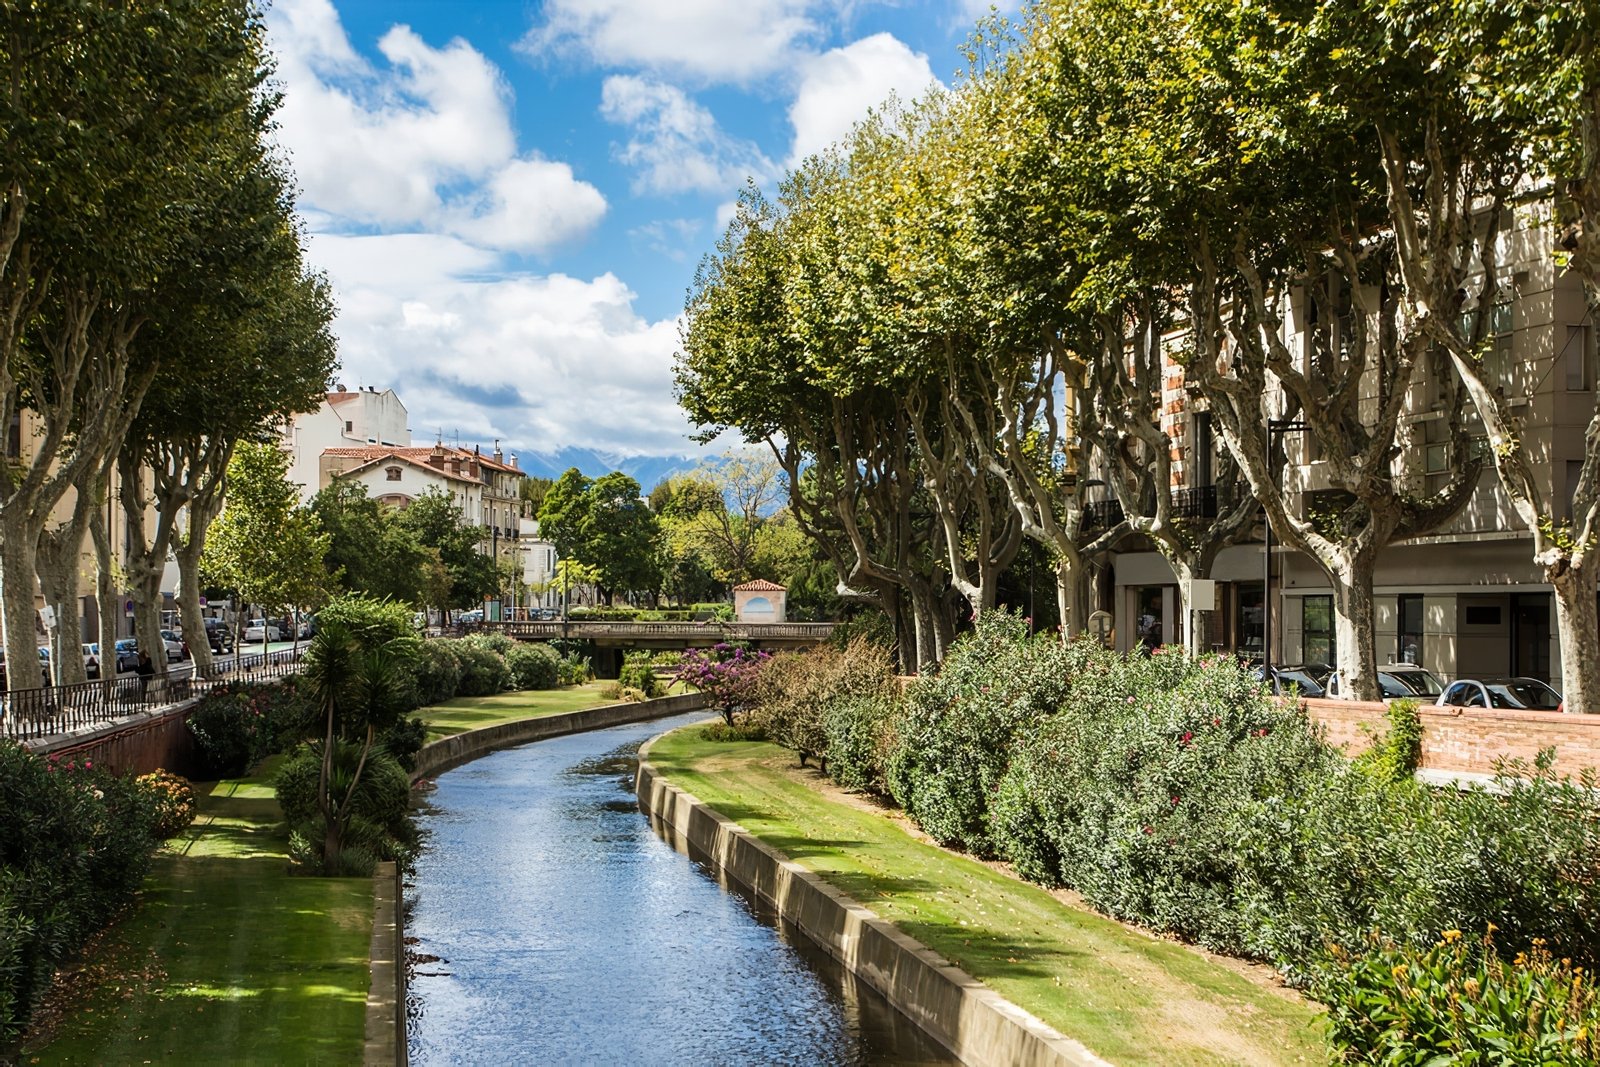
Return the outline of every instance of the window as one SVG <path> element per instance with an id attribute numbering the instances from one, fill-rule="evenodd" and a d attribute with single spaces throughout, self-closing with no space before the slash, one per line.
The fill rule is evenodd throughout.
<path id="1" fill-rule="evenodd" d="M 386 479 L 390 481 L 397 481 L 401 480 L 402 474 L 401 468 L 397 466 L 391 466 L 386 468 Z"/>
<path id="2" fill-rule="evenodd" d="M 1513 370 L 1512 354 L 1514 341 L 1512 307 L 1509 296 L 1498 301 L 1491 307 L 1489 323 L 1490 346 L 1484 357 L 1484 371 L 1491 384 L 1504 383 Z"/>
<path id="3" fill-rule="evenodd" d="M 353 431 L 353 422 L 347 419 L 344 423 L 344 432 L 349 433 Z"/>
<path id="4" fill-rule="evenodd" d="M 1336 659 L 1336 645 L 1333 620 L 1332 596 L 1310 596 L 1303 599 L 1302 634 L 1303 662 L 1310 664 L 1333 664 Z"/>
<path id="5" fill-rule="evenodd" d="M 1164 586 L 1149 586 L 1137 588 L 1137 613 L 1135 633 L 1138 647 L 1146 651 L 1152 651 L 1162 645 L 1164 637 Z"/>
<path id="6" fill-rule="evenodd" d="M 1500 626 L 1502 619 L 1501 607 L 1497 606 L 1467 606 L 1464 612 L 1465 624 L 1471 626 Z"/>
<path id="7" fill-rule="evenodd" d="M 1567 327 L 1567 337 L 1561 355 L 1567 391 L 1586 391 L 1589 387 L 1590 351 L 1590 334 L 1588 325 L 1576 325 Z"/>
<path id="8" fill-rule="evenodd" d="M 1420 595 L 1409 594 L 1398 596 L 1397 662 L 1413 664 L 1420 664 L 1423 645 L 1424 598 Z"/>
<path id="9" fill-rule="evenodd" d="M 1237 603 L 1236 626 L 1238 651 L 1259 656 L 1263 646 L 1263 608 L 1264 594 L 1261 582 L 1239 583 L 1237 590 Z"/>

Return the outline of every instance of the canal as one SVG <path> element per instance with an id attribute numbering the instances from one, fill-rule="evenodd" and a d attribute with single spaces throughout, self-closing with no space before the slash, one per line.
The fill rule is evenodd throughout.
<path id="1" fill-rule="evenodd" d="M 706 869 L 658 839 L 636 807 L 632 782 L 638 748 L 652 735 L 705 716 L 693 715 L 549 740 L 499 752 L 443 774 L 420 815 L 426 843 L 407 893 L 412 979 L 408 1010 L 411 1058 L 416 1063 L 773 1064 L 912 1064 L 953 1062 L 946 1052 L 794 931 L 775 924 L 751 899 L 723 890 Z"/>

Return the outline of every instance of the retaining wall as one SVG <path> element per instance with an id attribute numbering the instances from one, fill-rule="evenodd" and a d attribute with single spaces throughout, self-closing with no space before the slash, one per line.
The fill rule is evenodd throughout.
<path id="1" fill-rule="evenodd" d="M 383 862 L 378 864 L 374 879 L 374 912 L 369 954 L 370 983 L 366 1006 L 363 1063 L 369 1067 L 407 1067 L 408 1053 L 405 1012 L 406 988 L 403 912 L 401 905 L 403 886 L 397 863 Z"/>
<path id="2" fill-rule="evenodd" d="M 429 777 L 498 749 L 553 737 L 670 716 L 704 708 L 708 699 L 700 692 L 638 702 L 620 703 L 575 712 L 521 720 L 469 731 L 426 744 L 419 752 L 413 778 Z"/>
<path id="3" fill-rule="evenodd" d="M 1583 767 L 1600 767 L 1600 716 L 1550 712 L 1423 706 L 1419 711 L 1422 728 L 1421 766 L 1424 770 L 1473 776 L 1493 774 L 1495 760 L 1508 756 L 1532 761 L 1541 748 L 1556 748 L 1555 771 L 1575 776 Z M 1363 727 L 1381 732 L 1386 727 L 1385 704 L 1308 698 L 1302 702 L 1310 718 L 1325 727 L 1329 741 L 1344 748 L 1352 757 L 1370 747 L 1370 737 Z"/>
<path id="4" fill-rule="evenodd" d="M 79 729 L 25 743 L 25 747 L 38 755 L 54 755 L 63 760 L 92 761 L 96 766 L 120 775 L 148 773 L 157 769 L 165 769 L 187 777 L 202 777 L 205 773 L 205 758 L 186 725 L 187 718 L 198 702 L 196 698 L 184 702 L 137 714 L 107 724 Z"/>
<path id="5" fill-rule="evenodd" d="M 688 794 L 662 779 L 645 758 L 648 745 L 642 754 L 635 792 L 655 831 L 678 850 L 709 861 L 719 872 L 749 889 L 965 1063 L 977 1065 L 1104 1067 L 1105 1061 L 994 992 L 908 936 Z"/>

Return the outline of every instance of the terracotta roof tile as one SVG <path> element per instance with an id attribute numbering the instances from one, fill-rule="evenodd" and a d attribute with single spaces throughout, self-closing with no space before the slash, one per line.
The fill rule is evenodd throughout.
<path id="1" fill-rule="evenodd" d="M 786 587 L 763 579 L 758 579 L 733 587 L 733 591 L 786 591 Z"/>

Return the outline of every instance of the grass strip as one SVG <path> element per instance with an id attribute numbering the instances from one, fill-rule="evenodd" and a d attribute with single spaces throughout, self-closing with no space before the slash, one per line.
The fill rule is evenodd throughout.
<path id="1" fill-rule="evenodd" d="M 793 754 L 767 743 L 707 743 L 696 726 L 657 739 L 646 757 L 664 776 L 1041 1019 L 1117 1064 L 1320 1063 L 1328 1060 L 1316 1007 L 1280 988 L 1269 977 L 1124 926 L 982 863 L 928 844 L 910 833 L 901 817 L 848 803 L 816 787 L 815 773 L 797 771 Z"/>
<path id="2" fill-rule="evenodd" d="M 606 703 L 600 693 L 607 683 L 600 680 L 585 684 L 555 689 L 506 692 L 489 696 L 461 697 L 420 709 L 418 714 L 427 725 L 429 741 L 477 729 L 514 721 L 582 710 Z"/>
<path id="3" fill-rule="evenodd" d="M 270 781 L 277 759 L 248 778 L 217 783 L 200 799 L 197 823 L 158 856 L 137 908 L 104 940 L 100 959 L 89 962 L 94 989 L 58 1019 L 48 1044 L 24 1052 L 28 1063 L 356 1063 L 362 1056 L 372 910 L 372 880 L 298 877 L 288 873 L 286 832 Z"/>

